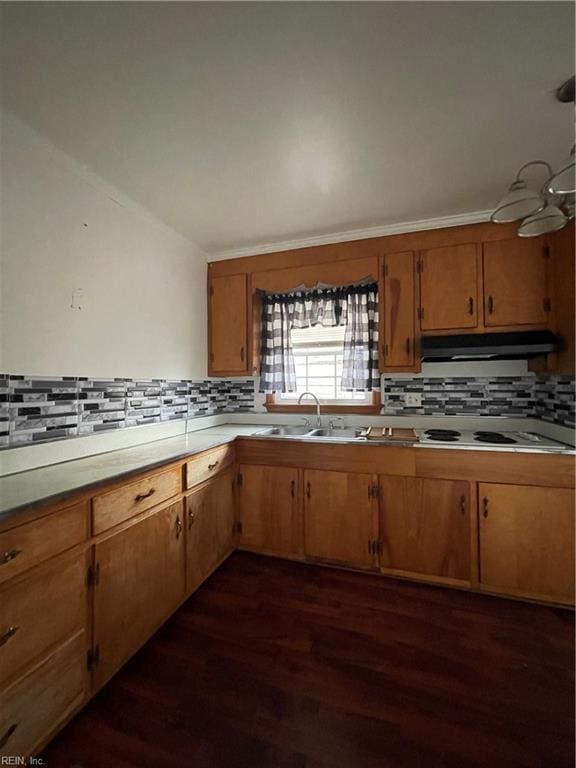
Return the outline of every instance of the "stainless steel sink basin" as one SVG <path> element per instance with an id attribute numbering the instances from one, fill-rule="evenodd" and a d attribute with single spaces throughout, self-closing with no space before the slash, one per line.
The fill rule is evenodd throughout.
<path id="1" fill-rule="evenodd" d="M 362 431 L 362 429 L 352 427 L 346 428 L 321 429 L 313 429 L 308 436 L 312 438 L 316 437 L 321 438 L 346 439 L 354 439 L 359 438 Z"/>
<path id="2" fill-rule="evenodd" d="M 306 426 L 280 426 L 264 430 L 258 433 L 259 435 L 280 436 L 300 436 L 309 435 L 311 432 L 311 428 Z"/>

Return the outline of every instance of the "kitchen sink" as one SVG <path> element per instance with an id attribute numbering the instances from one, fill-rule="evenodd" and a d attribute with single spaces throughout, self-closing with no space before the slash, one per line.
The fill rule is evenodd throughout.
<path id="1" fill-rule="evenodd" d="M 309 435 L 311 432 L 311 428 L 307 426 L 278 426 L 280 427 L 275 427 L 258 432 L 258 435 L 281 436 L 300 436 Z"/>
<path id="2" fill-rule="evenodd" d="M 363 430 L 360 428 L 348 427 L 350 428 L 341 427 L 343 428 L 319 429 L 313 429 L 307 437 L 314 438 L 314 437 L 321 438 L 346 439 L 354 439 L 359 438 Z"/>

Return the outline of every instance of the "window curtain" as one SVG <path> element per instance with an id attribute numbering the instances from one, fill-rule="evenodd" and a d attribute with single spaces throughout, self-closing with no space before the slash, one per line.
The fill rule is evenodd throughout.
<path id="1" fill-rule="evenodd" d="M 378 367 L 378 295 L 376 282 L 371 284 L 307 291 L 298 291 L 285 294 L 265 294 L 262 303 L 262 337 L 260 383 L 260 392 L 266 393 L 281 392 L 293 392 L 297 390 L 295 370 L 290 334 L 291 328 L 304 328 L 320 325 L 325 327 L 346 326 L 345 332 L 342 389 L 349 391 L 371 391 L 381 388 Z"/>

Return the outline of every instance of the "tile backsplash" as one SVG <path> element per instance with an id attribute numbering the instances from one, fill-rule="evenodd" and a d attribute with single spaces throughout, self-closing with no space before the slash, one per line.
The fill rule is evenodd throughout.
<path id="1" fill-rule="evenodd" d="M 225 413 L 251 411 L 254 406 L 254 380 L 186 380 L 21 376 L 0 374 L 0 449 L 144 425 Z M 470 377 L 382 377 L 383 414 L 392 415 L 438 415 L 530 417 L 570 427 L 575 427 L 575 379 L 571 376 L 530 375 L 526 376 Z M 422 393 L 422 407 L 405 406 L 404 395 L 411 392 Z"/>
<path id="2" fill-rule="evenodd" d="M 406 377 L 400 378 L 382 377 L 382 390 L 383 412 L 390 415 L 441 415 L 535 417 L 566 426 L 575 426 L 575 395 L 574 376 L 533 375 L 528 376 L 470 377 Z M 420 393 L 422 397 L 422 407 L 407 406 L 404 401 L 406 393 Z"/>
<path id="3" fill-rule="evenodd" d="M 18 376 L 0 374 L 0 447 L 8 447 L 73 437 L 111 430 L 209 415 L 250 410 L 254 403 L 254 380 L 180 380 L 67 377 Z"/>

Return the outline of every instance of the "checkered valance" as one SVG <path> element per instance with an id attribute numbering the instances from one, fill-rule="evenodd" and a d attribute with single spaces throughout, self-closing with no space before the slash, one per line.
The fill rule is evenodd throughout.
<path id="1" fill-rule="evenodd" d="M 371 284 L 306 291 L 298 291 L 287 294 L 267 294 L 263 296 L 260 392 L 293 392 L 297 390 L 295 370 L 290 334 L 292 328 L 304 328 L 320 325 L 326 327 L 345 326 L 342 389 L 348 391 L 371 391 L 380 388 L 378 364 L 378 291 L 376 282 Z"/>

